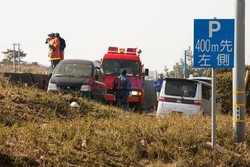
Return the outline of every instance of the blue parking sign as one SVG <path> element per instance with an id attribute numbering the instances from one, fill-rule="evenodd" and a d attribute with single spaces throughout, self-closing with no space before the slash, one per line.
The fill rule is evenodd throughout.
<path id="1" fill-rule="evenodd" d="M 234 68 L 234 19 L 195 19 L 194 22 L 194 68 Z"/>

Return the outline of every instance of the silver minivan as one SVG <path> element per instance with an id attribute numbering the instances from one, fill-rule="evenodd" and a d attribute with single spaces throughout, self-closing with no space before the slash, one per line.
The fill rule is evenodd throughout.
<path id="1" fill-rule="evenodd" d="M 195 115 L 199 114 L 199 113 L 211 115 L 211 84 L 202 81 L 190 79 L 170 78 L 166 78 L 163 82 L 162 88 L 160 94 L 159 103 L 158 101 L 157 115 L 160 116 L 175 113 L 188 116 Z"/>

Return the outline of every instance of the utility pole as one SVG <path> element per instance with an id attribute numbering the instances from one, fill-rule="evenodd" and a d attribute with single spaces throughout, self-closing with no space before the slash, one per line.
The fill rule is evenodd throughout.
<path id="1" fill-rule="evenodd" d="M 188 66 L 187 58 L 189 62 L 190 60 L 190 67 L 192 64 L 192 55 L 191 46 L 189 46 L 188 50 L 185 50 L 184 57 L 184 78 L 188 78 L 187 73 L 187 69 L 189 68 L 189 72 L 190 72 L 190 68 Z"/>
<path id="2" fill-rule="evenodd" d="M 186 63 L 187 55 L 187 50 L 185 50 L 184 53 L 184 78 L 186 78 L 187 68 L 187 61 Z"/>
<path id="3" fill-rule="evenodd" d="M 178 66 L 176 66 L 175 71 L 175 78 L 179 77 L 178 76 Z"/>
<path id="4" fill-rule="evenodd" d="M 13 72 L 16 73 L 16 69 L 15 56 L 15 44 L 13 44 Z"/>
<path id="5" fill-rule="evenodd" d="M 246 111 L 245 93 L 244 79 L 245 69 L 245 0 L 235 0 L 237 1 L 236 8 L 236 48 L 235 52 L 236 54 L 234 59 L 233 78 L 233 127 L 234 133 L 233 131 L 234 140 L 237 142 L 243 142 L 246 138 L 246 126 L 245 113 Z"/>
<path id="6" fill-rule="evenodd" d="M 18 47 L 18 72 L 20 72 L 20 43 L 13 43 L 13 70 L 15 74 L 16 72 L 16 62 L 15 49 L 16 44 Z"/>
<path id="7" fill-rule="evenodd" d="M 18 42 L 17 46 L 18 44 L 18 72 L 20 72 L 20 44 Z"/>
<path id="8" fill-rule="evenodd" d="M 193 62 L 192 64 L 193 54 L 191 50 L 191 46 L 189 46 L 188 52 L 188 56 L 187 54 L 188 58 L 187 56 L 190 66 L 192 66 Z"/>

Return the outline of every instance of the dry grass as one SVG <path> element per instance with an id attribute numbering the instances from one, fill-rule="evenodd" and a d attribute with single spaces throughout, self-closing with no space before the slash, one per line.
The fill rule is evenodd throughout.
<path id="1" fill-rule="evenodd" d="M 48 67 L 47 67 L 40 65 L 32 65 L 26 64 L 28 65 L 20 65 L 20 72 L 26 73 L 41 74 L 48 74 L 50 72 L 50 68 Z M 0 69 L 1 73 L 7 72 L 11 72 L 12 74 L 13 70 L 13 66 L 11 65 L 0 64 Z M 16 69 L 18 72 L 18 69 L 16 65 Z"/>
<path id="2" fill-rule="evenodd" d="M 141 115 L 134 113 L 126 113 L 116 108 L 109 106 L 105 106 L 94 102 L 90 102 L 85 99 L 68 95 L 52 95 L 33 88 L 22 88 L 9 85 L 8 81 L 0 79 L 0 162 L 1 166 L 9 165 L 16 166 L 149 166 L 210 166 L 213 162 L 213 156 L 211 150 L 206 148 L 205 142 L 210 141 L 211 135 L 211 118 L 199 116 L 190 118 L 177 116 L 174 115 L 159 119 L 154 116 Z M 233 157 L 233 155 L 217 153 L 217 162 L 219 166 L 250 166 L 250 120 L 248 117 L 247 128 L 247 140 L 239 144 L 235 144 L 232 138 L 232 120 L 231 116 L 223 115 L 218 115 L 217 120 L 217 143 L 228 150 L 233 151 L 242 155 L 241 159 Z M 69 105 L 72 101 L 76 101 L 81 105 L 80 109 L 71 108 Z"/>

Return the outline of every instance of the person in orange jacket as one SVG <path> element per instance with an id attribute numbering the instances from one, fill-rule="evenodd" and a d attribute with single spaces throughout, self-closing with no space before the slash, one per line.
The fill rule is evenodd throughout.
<path id="1" fill-rule="evenodd" d="M 48 35 L 50 38 L 48 42 L 49 46 L 49 61 L 51 61 L 51 67 L 53 71 L 56 66 L 60 61 L 61 60 L 60 55 L 60 43 L 58 37 L 57 39 L 54 33 L 52 33 Z"/>

